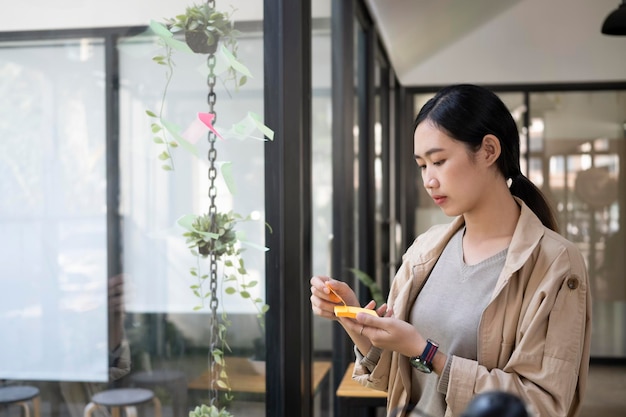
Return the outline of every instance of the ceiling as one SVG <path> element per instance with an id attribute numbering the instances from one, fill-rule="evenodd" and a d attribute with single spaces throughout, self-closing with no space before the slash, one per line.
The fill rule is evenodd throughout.
<path id="1" fill-rule="evenodd" d="M 413 67 L 487 22 L 495 18 L 501 13 L 522 0 L 367 0 L 367 5 L 378 26 L 391 61 L 398 74 L 404 73 Z"/>
<path id="2" fill-rule="evenodd" d="M 538 81 L 573 80 L 589 78 L 588 72 L 595 77 L 625 79 L 626 75 L 623 71 L 625 58 L 626 37 L 608 37 L 599 33 L 604 17 L 619 6 L 620 0 L 461 0 L 365 0 L 399 80 L 406 85 L 441 83 L 444 77 L 436 72 L 449 72 L 447 78 L 479 82 L 495 79 L 499 82 L 522 80 Z M 542 72 L 534 74 L 528 63 L 541 67 Z M 596 65 L 585 73 L 585 68 L 590 65 Z"/>

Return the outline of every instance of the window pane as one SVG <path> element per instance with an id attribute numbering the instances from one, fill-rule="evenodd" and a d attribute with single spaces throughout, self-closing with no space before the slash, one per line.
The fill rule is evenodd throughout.
<path id="1" fill-rule="evenodd" d="M 531 94 L 531 120 L 541 120 L 543 149 L 534 163 L 536 171 L 543 173 L 545 183 L 543 189 L 554 202 L 557 209 L 561 233 L 578 245 L 585 256 L 589 270 L 593 300 L 593 325 L 592 356 L 611 357 L 622 357 L 626 355 L 626 287 L 623 277 L 624 265 L 623 249 L 626 242 L 622 221 L 625 217 L 626 204 L 623 181 L 625 153 L 624 140 L 624 116 L 626 112 L 626 93 L 622 91 L 601 92 L 556 92 Z"/>
<path id="2" fill-rule="evenodd" d="M 0 356 L 0 378 L 28 380 L 79 380 L 108 381 L 106 202 L 104 98 L 104 55 L 102 42 L 88 39 L 69 39 L 65 41 L 0 44 L 0 167 L 0 232 L 5 243 L 0 255 L 3 272 L 0 281 L 0 333 L 7 338 Z"/>
<path id="3" fill-rule="evenodd" d="M 198 113 L 208 113 L 211 108 L 208 88 L 210 63 L 207 56 L 174 52 L 175 65 L 162 115 L 168 124 L 176 125 L 189 144 L 162 131 L 152 133 L 151 124 L 157 119 L 146 116 L 146 108 L 159 115 L 167 68 L 152 61 L 152 56 L 160 51 L 153 38 L 145 37 L 125 39 L 120 46 L 120 85 L 121 130 L 120 134 L 121 186 L 120 212 L 123 220 L 123 258 L 130 289 L 125 303 L 129 317 L 128 331 L 134 358 L 133 377 L 142 372 L 159 369 L 183 372 L 189 387 L 188 407 L 192 408 L 206 401 L 208 389 L 211 310 L 208 297 L 203 302 L 191 288 L 203 296 L 211 294 L 210 260 L 192 254 L 183 235 L 186 230 L 177 223 L 182 216 L 207 214 L 214 194 L 217 213 L 227 213 L 231 210 L 250 220 L 238 223 L 236 229 L 245 243 L 241 244 L 248 288 L 227 279 L 238 270 L 220 262 L 217 271 L 218 321 L 227 328 L 226 371 L 232 386 L 249 377 L 264 382 L 264 362 L 265 358 L 263 320 L 257 319 L 258 309 L 265 298 L 265 281 L 264 146 L 263 133 L 255 126 L 255 116 L 262 122 L 263 108 L 263 37 L 260 31 L 246 29 L 238 39 L 238 59 L 254 75 L 240 88 L 228 80 L 222 55 L 217 57 L 214 69 L 216 76 L 214 110 L 216 114 L 214 125 L 219 135 L 215 142 L 215 194 L 209 190 L 210 149 L 207 126 L 199 122 Z M 263 401 L 247 401 L 250 394 L 238 392 L 227 408 L 235 415 L 251 415 L 266 410 Z M 158 157 L 166 150 L 164 143 L 155 143 L 154 136 L 167 140 L 175 139 L 182 145 L 170 150 L 171 160 Z M 231 288 L 248 292 L 249 297 L 229 293 Z M 164 163 L 171 163 L 172 171 L 161 169 Z M 261 24 L 247 22 L 246 27 L 258 28 Z M 191 273 L 191 268 L 197 268 L 197 276 Z"/>

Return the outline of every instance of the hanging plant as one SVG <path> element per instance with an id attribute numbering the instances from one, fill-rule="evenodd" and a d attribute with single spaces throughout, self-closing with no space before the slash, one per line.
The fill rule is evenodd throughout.
<path id="1" fill-rule="evenodd" d="M 213 253 L 217 261 L 221 262 L 224 268 L 222 281 L 225 285 L 224 292 L 229 295 L 238 294 L 241 298 L 251 301 L 257 311 L 257 316 L 261 321 L 262 328 L 264 328 L 263 318 L 269 308 L 260 297 L 252 297 L 250 290 L 258 285 L 257 281 L 249 280 L 242 253 L 243 253 L 242 243 L 263 250 L 267 250 L 243 239 L 241 235 L 234 229 L 237 223 L 251 220 L 250 216 L 244 217 L 232 211 L 225 213 L 204 214 L 200 216 L 186 215 L 180 218 L 177 223 L 186 230 L 183 235 L 190 250 L 193 255 L 200 258 L 206 258 Z M 190 271 L 191 275 L 199 279 L 199 283 L 191 286 L 191 288 L 199 299 L 203 301 L 211 295 L 203 291 L 203 283 L 209 278 L 208 274 L 201 274 L 198 267 L 192 267 Z M 196 310 L 202 309 L 204 304 L 193 307 Z M 266 227 L 271 230 L 270 226 L 266 223 Z"/>
<path id="2" fill-rule="evenodd" d="M 165 67 L 165 82 L 158 111 L 146 109 L 146 114 L 152 119 L 151 128 L 154 135 L 153 142 L 164 147 L 157 157 L 162 161 L 164 170 L 170 171 L 174 169 L 172 149 L 181 146 L 192 153 L 197 154 L 195 147 L 182 137 L 181 129 L 164 118 L 164 112 L 169 86 L 174 76 L 176 65 L 174 58 L 176 52 L 191 54 L 208 54 L 207 65 L 213 69 L 217 67 L 225 68 L 221 78 L 225 86 L 232 83 L 236 92 L 252 75 L 247 67 L 238 60 L 238 37 L 241 33 L 235 29 L 230 13 L 219 11 L 208 3 L 201 3 L 187 7 L 185 13 L 166 19 L 162 22 L 152 20 L 149 25 L 150 32 L 157 37 L 157 42 L 163 50 L 151 59 L 159 65 Z M 182 40 L 178 35 L 183 34 Z"/>
<path id="3" fill-rule="evenodd" d="M 214 405 L 208 406 L 204 404 L 203 405 L 194 407 L 196 408 L 189 412 L 189 417 L 231 417 L 233 416 L 230 412 L 225 409 L 227 408 L 221 408 L 221 409 Z"/>
<path id="4" fill-rule="evenodd" d="M 251 302 L 257 312 L 257 317 L 262 333 L 264 329 L 264 317 L 269 308 L 260 297 L 254 297 L 251 292 L 258 286 L 258 282 L 249 278 L 242 255 L 243 251 L 241 244 L 245 242 L 235 228 L 237 223 L 251 220 L 249 216 L 245 218 L 231 211 L 226 213 L 208 213 L 200 216 L 186 215 L 180 218 L 177 223 L 186 230 L 183 235 L 190 250 L 197 260 L 196 266 L 190 268 L 190 274 L 197 280 L 196 284 L 191 285 L 191 289 L 200 302 L 193 310 L 200 310 L 205 308 L 207 303 L 211 303 L 216 294 L 205 290 L 205 284 L 211 280 L 211 275 L 202 272 L 200 259 L 207 258 L 212 262 L 219 262 L 222 266 L 222 289 L 226 295 L 238 295 L 244 300 Z M 216 385 L 227 392 L 227 399 L 232 399 L 224 357 L 226 352 L 231 350 L 227 342 L 227 331 L 231 324 L 226 312 L 222 309 L 221 321 L 217 326 L 217 335 L 220 347 L 212 347 L 211 354 L 213 362 L 219 366 L 220 370 L 214 372 L 213 378 Z M 248 242 L 249 245 L 256 246 Z"/>
<path id="5" fill-rule="evenodd" d="M 224 39 L 227 44 L 230 42 L 232 47 L 236 47 L 235 31 L 231 20 L 229 14 L 222 12 L 216 10 L 207 3 L 202 4 L 187 7 L 185 14 L 179 15 L 174 18 L 166 20 L 169 30 L 174 33 L 181 31 L 184 33 L 186 44 L 196 53 L 207 54 L 216 52 L 219 39 Z"/>
<path id="6" fill-rule="evenodd" d="M 215 90 L 216 77 L 221 75 L 225 84 L 233 81 L 236 91 L 252 76 L 249 70 L 237 59 L 239 31 L 235 30 L 230 14 L 216 10 L 212 1 L 187 7 L 185 13 L 159 22 L 151 21 L 150 27 L 163 51 L 152 58 L 154 62 L 166 69 L 165 83 L 158 111 L 145 110 L 152 122 L 153 141 L 163 148 L 158 157 L 163 163 L 162 168 L 169 171 L 174 169 L 172 149 L 180 147 L 199 157 L 199 152 L 189 139 L 183 135 L 178 127 L 164 118 L 168 89 L 175 70 L 174 54 L 180 52 L 190 54 L 207 54 L 208 112 L 198 112 L 196 121 L 204 127 L 208 135 L 209 189 L 210 206 L 208 212 L 200 215 L 188 214 L 180 217 L 177 222 L 184 230 L 183 236 L 197 263 L 188 270 L 196 282 L 190 287 L 199 301 L 194 310 L 208 309 L 211 313 L 210 326 L 210 369 L 211 373 L 210 402 L 197 407 L 190 413 L 190 417 L 227 417 L 232 416 L 225 408 L 217 408 L 217 388 L 226 391 L 226 400 L 232 400 L 224 356 L 230 349 L 227 340 L 227 331 L 231 323 L 223 307 L 218 321 L 217 308 L 222 295 L 237 295 L 243 299 L 251 302 L 256 310 L 259 324 L 264 332 L 264 316 L 269 308 L 261 298 L 253 295 L 259 283 L 249 277 L 243 257 L 244 245 L 267 250 L 246 240 L 244 235 L 236 229 L 240 223 L 252 220 L 249 215 L 245 217 L 232 211 L 224 212 L 217 209 L 215 199 L 217 193 L 215 182 L 218 165 L 229 192 L 234 193 L 234 184 L 231 173 L 232 165 L 228 162 L 217 163 L 216 140 L 232 138 L 243 139 L 252 137 L 253 132 L 259 130 L 262 134 L 261 140 L 273 140 L 273 131 L 263 124 L 259 116 L 248 111 L 241 121 L 221 134 L 214 125 L 216 114 L 214 109 L 216 98 Z M 221 295 L 216 292 L 218 279 L 221 283 Z M 209 265 L 208 272 L 202 269 L 207 260 Z M 215 74 L 219 67 L 227 69 L 219 74 Z M 221 268 L 218 276 L 218 263 Z"/>

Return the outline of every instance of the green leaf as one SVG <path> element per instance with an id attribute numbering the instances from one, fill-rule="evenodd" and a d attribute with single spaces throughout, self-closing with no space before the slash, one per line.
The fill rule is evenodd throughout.
<path id="1" fill-rule="evenodd" d="M 167 46 L 178 51 L 190 54 L 194 54 L 193 50 L 188 46 L 186 42 L 180 41 L 172 37 L 172 38 L 163 39 Z"/>
<path id="2" fill-rule="evenodd" d="M 238 72 L 250 78 L 253 78 L 252 75 L 246 66 L 239 62 L 233 54 L 223 45 L 221 45 L 220 51 L 230 66 L 231 67 Z"/>
<path id="3" fill-rule="evenodd" d="M 273 130 L 268 127 L 261 121 L 261 117 L 257 114 L 253 112 L 249 112 L 248 114 L 254 123 L 257 129 L 261 131 L 269 140 L 273 140 L 274 138 L 274 134 Z"/>
<path id="4" fill-rule="evenodd" d="M 178 40 L 173 37 L 173 33 L 163 23 L 151 20 L 149 24 L 150 29 L 164 42 L 166 46 L 179 51 L 187 53 L 193 54 L 193 52 L 189 46 L 184 42 Z"/>
<path id="5" fill-rule="evenodd" d="M 155 21 L 156 20 L 151 20 L 149 24 L 149 28 L 159 37 L 164 40 L 168 39 L 173 37 L 173 35 L 169 30 L 163 23 Z"/>
<path id="6" fill-rule="evenodd" d="M 182 216 L 177 219 L 176 223 L 180 226 L 189 231 L 197 233 L 209 239 L 218 239 L 219 235 L 214 233 L 206 232 L 199 230 L 195 229 L 193 225 L 198 216 L 192 214 L 188 214 Z"/>
<path id="7" fill-rule="evenodd" d="M 149 110 L 145 110 L 146 114 L 150 117 L 157 118 L 158 116 L 153 112 Z"/>
<path id="8" fill-rule="evenodd" d="M 160 160 L 166 160 L 171 158 L 171 157 L 167 151 L 163 151 L 158 157 Z"/>
<path id="9" fill-rule="evenodd" d="M 237 292 L 235 288 L 231 287 L 229 287 L 224 290 L 226 294 L 227 294 L 231 295 L 236 293 Z"/>
<path id="10" fill-rule="evenodd" d="M 220 164 L 222 176 L 231 195 L 236 195 L 237 190 L 234 178 L 232 171 L 232 162 L 224 162 Z"/>
<path id="11" fill-rule="evenodd" d="M 161 168 L 166 171 L 171 171 L 174 169 L 169 165 L 162 165 L 162 167 Z"/>
<path id="12" fill-rule="evenodd" d="M 250 281 L 247 285 L 248 288 L 252 288 L 255 287 L 258 283 L 258 281 L 252 280 L 254 281 Z"/>
<path id="13" fill-rule="evenodd" d="M 180 132 L 180 128 L 174 124 L 162 118 L 160 120 L 164 128 L 178 141 L 182 148 L 186 150 L 196 157 L 199 157 L 199 152 L 195 145 L 192 144 L 183 137 L 181 136 Z"/>
<path id="14" fill-rule="evenodd" d="M 158 136 L 154 136 L 156 137 L 153 137 L 153 142 L 157 144 L 163 144 L 164 142 L 162 138 Z"/>
<path id="15" fill-rule="evenodd" d="M 382 305 L 385 301 L 382 291 L 374 279 L 364 272 L 356 268 L 350 268 L 349 270 L 365 285 L 367 286 L 371 293 L 373 298 L 378 306 Z"/>
<path id="16" fill-rule="evenodd" d="M 245 234 L 241 233 L 241 237 L 239 233 L 237 233 L 238 240 L 243 244 L 258 250 L 263 251 L 265 252 L 269 250 L 269 248 L 254 243 L 246 240 L 245 238 Z"/>
<path id="17" fill-rule="evenodd" d="M 240 294 L 242 298 L 250 298 L 250 293 L 246 291 L 241 291 Z"/>

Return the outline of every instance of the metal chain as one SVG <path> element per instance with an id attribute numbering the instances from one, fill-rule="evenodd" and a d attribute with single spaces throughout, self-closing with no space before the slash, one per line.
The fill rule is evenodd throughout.
<path id="1" fill-rule="evenodd" d="M 211 313 L 210 320 L 210 339 L 209 341 L 211 353 L 210 358 L 210 371 L 212 376 L 209 389 L 210 404 L 214 404 L 218 398 L 218 388 L 217 383 L 220 373 L 219 365 L 217 364 L 212 354 L 217 347 L 221 348 L 220 343 L 219 329 L 217 288 L 218 282 L 218 271 L 217 258 L 215 252 L 211 251 L 209 255 L 210 267 L 210 272 L 209 276 L 210 280 L 210 302 L 209 304 Z M 211 129 L 208 134 L 209 149 L 208 154 L 208 160 L 209 164 L 208 173 L 209 184 L 208 195 L 210 202 L 209 211 L 208 211 L 212 226 L 212 232 L 216 233 L 215 227 L 216 223 L 217 208 L 215 204 L 217 193 L 215 182 L 217 175 L 216 163 L 217 152 L 215 147 L 216 135 Z M 216 114 L 215 110 L 216 96 L 215 92 L 216 78 L 215 72 L 216 58 L 214 53 L 210 53 L 207 59 L 207 64 L 209 71 L 207 82 L 209 92 L 207 97 L 207 101 L 209 110 L 208 113 L 213 116 L 212 123 L 214 126 L 216 122 Z M 207 1 L 209 7 L 215 8 L 214 1 Z"/>

